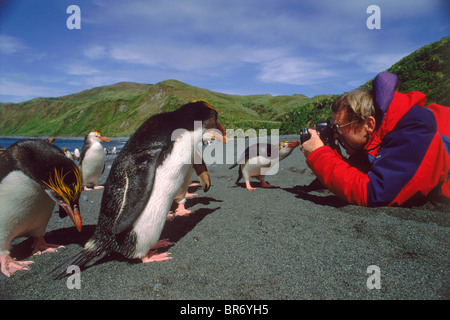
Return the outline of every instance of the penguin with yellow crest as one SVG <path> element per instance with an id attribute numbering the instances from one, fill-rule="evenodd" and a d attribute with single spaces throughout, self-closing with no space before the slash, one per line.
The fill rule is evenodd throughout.
<path id="1" fill-rule="evenodd" d="M 18 270 L 27 270 L 32 261 L 17 261 L 10 256 L 11 240 L 19 237 L 26 236 L 33 238 L 32 253 L 37 254 L 56 251 L 60 246 L 46 243 L 44 236 L 47 226 L 56 203 L 70 216 L 78 231 L 81 231 L 82 223 L 79 207 L 79 200 L 82 188 L 81 173 L 73 161 L 67 158 L 61 149 L 42 140 L 22 140 L 8 147 L 0 157 L 0 256 L 1 272 L 8 277 Z"/>
<path id="2" fill-rule="evenodd" d="M 82 173 L 84 190 L 100 189 L 104 187 L 97 184 L 99 179 L 105 168 L 105 154 L 103 146 L 102 147 L 101 142 L 109 142 L 109 138 L 103 137 L 101 133 L 97 130 L 91 132 L 85 136 L 84 143 L 80 157 L 79 162 L 79 166 Z"/>
<path id="3" fill-rule="evenodd" d="M 256 188 L 252 187 L 250 181 L 250 177 L 257 177 L 260 181 L 262 188 L 270 188 L 275 187 L 265 182 L 265 174 L 278 162 L 284 159 L 291 154 L 295 147 L 299 145 L 299 141 L 282 141 L 278 145 L 274 145 L 267 143 L 258 143 L 248 146 L 240 158 L 228 169 L 232 169 L 238 165 L 240 165 L 238 178 L 235 183 L 237 184 L 243 177 L 248 190 L 255 190 Z"/>
<path id="4" fill-rule="evenodd" d="M 79 253 L 63 262 L 53 270 L 52 274 L 56 279 L 64 277 L 69 266 L 76 265 L 81 268 L 93 260 L 113 252 L 118 253 L 129 259 L 140 259 L 144 263 L 155 261 L 164 261 L 170 258 L 167 253 L 156 253 L 154 249 L 172 245 L 173 243 L 159 239 L 166 221 L 169 210 L 175 198 L 184 197 L 193 171 L 195 170 L 202 181 L 204 190 L 207 191 L 210 185 L 209 179 L 203 163 L 196 164 L 194 160 L 195 151 L 206 130 L 215 130 L 217 137 L 225 143 L 226 138 L 224 129 L 218 120 L 218 111 L 206 101 L 193 101 L 182 106 L 175 111 L 157 114 L 146 120 L 129 139 L 114 161 L 105 184 L 97 226 L 93 236 Z"/>

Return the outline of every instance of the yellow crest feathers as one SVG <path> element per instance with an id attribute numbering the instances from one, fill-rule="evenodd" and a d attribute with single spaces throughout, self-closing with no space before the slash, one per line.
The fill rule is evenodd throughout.
<path id="1" fill-rule="evenodd" d="M 54 167 L 54 174 L 50 173 L 49 182 L 41 181 L 46 185 L 53 190 L 58 194 L 65 200 L 68 205 L 70 202 L 78 200 L 81 194 L 82 186 L 82 178 L 80 170 L 75 166 L 73 170 L 63 174 L 62 169 L 59 171 Z M 71 172 L 75 175 L 76 181 L 70 187 L 64 182 L 64 178 Z"/>

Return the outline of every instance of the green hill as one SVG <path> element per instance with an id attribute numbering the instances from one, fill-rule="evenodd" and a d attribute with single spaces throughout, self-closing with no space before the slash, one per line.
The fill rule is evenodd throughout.
<path id="1" fill-rule="evenodd" d="M 0 104 L 0 136 L 83 136 L 88 132 L 94 129 L 101 130 L 103 134 L 111 137 L 130 136 L 150 116 L 157 113 L 171 111 L 192 100 L 203 99 L 211 103 L 219 112 L 222 124 L 227 128 L 242 129 L 279 128 L 281 124 L 281 116 L 291 108 L 309 101 L 315 100 L 302 95 L 284 96 L 274 97 L 268 94 L 264 95 L 243 96 L 223 94 L 199 88 L 174 80 L 168 80 L 153 85 L 130 83 L 119 83 L 109 86 L 95 88 L 71 95 L 55 98 L 39 98 L 21 103 L 10 103 Z"/>
<path id="2" fill-rule="evenodd" d="M 236 129 L 279 129 L 282 134 L 296 134 L 301 127 L 311 126 L 318 121 L 331 118 L 330 108 L 338 95 L 322 95 L 311 98 L 298 94 L 287 96 L 258 95 L 244 96 L 224 94 L 192 86 L 176 80 L 168 80 L 155 84 L 142 84 L 123 82 L 108 86 L 104 86 L 57 98 L 39 98 L 21 103 L 0 103 L 0 136 L 82 136 L 94 129 L 101 130 L 104 135 L 111 137 L 130 136 L 148 118 L 154 114 L 173 110 L 194 99 L 205 99 L 218 109 L 221 122 L 225 128 Z M 448 37 L 420 49 L 404 58 L 387 70 L 397 74 L 400 80 L 399 92 L 415 90 L 421 91 L 428 95 L 428 103 L 435 102 L 449 106 L 449 66 L 450 42 Z M 372 79 L 360 87 L 370 90 Z"/>
<path id="3" fill-rule="evenodd" d="M 405 57 L 385 71 L 396 74 L 399 78 L 399 86 L 397 90 L 403 93 L 411 91 L 421 91 L 427 95 L 427 104 L 436 103 L 450 107 L 450 37 L 446 37 L 429 45 L 425 46 Z M 330 108 L 339 95 L 331 97 L 325 97 L 318 101 L 311 102 L 298 106 L 287 113 L 281 119 L 283 123 L 280 129 L 281 134 L 297 133 L 299 128 L 304 127 L 311 127 L 317 122 L 323 120 L 331 119 L 331 113 Z M 372 83 L 373 79 L 358 88 L 369 90 L 372 88 Z"/>

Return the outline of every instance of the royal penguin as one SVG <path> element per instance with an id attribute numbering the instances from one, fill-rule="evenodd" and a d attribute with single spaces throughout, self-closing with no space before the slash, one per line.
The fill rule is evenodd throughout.
<path id="1" fill-rule="evenodd" d="M 177 203 L 177 207 L 174 213 L 169 212 L 168 220 L 172 220 L 177 216 L 184 216 L 189 215 L 194 212 L 185 208 L 186 199 L 193 197 L 198 195 L 196 194 L 192 194 L 188 192 L 188 188 L 192 186 L 196 186 L 199 184 L 191 182 L 191 177 L 194 170 L 198 177 L 199 177 L 204 193 L 208 191 L 211 185 L 209 173 L 203 159 L 202 159 L 201 163 L 193 163 L 192 167 L 188 168 L 186 176 L 184 181 L 178 193 L 173 200 Z"/>
<path id="2" fill-rule="evenodd" d="M 74 161 L 73 155 L 72 154 L 68 149 L 67 147 L 63 147 L 63 150 L 67 158 L 72 159 L 70 160 Z"/>
<path id="3" fill-rule="evenodd" d="M 55 268 L 51 274 L 55 278 L 61 278 L 67 275 L 66 271 L 69 266 L 76 265 L 81 268 L 95 258 L 99 258 L 108 253 L 116 252 L 129 259 L 140 259 L 143 263 L 170 259 L 168 253 L 157 254 L 153 249 L 173 244 L 165 240 L 158 241 L 166 221 L 169 210 L 176 196 L 186 181 L 186 177 L 193 166 L 194 149 L 201 141 L 203 133 L 207 130 L 214 130 L 216 136 L 227 142 L 224 129 L 218 120 L 218 111 L 206 101 L 193 101 L 182 106 L 174 111 L 155 115 L 146 120 L 129 139 L 114 161 L 105 184 L 97 226 L 93 235 L 80 252 Z"/>
<path id="4" fill-rule="evenodd" d="M 82 173 L 84 190 L 100 189 L 104 187 L 97 184 L 99 179 L 105 168 L 105 154 L 103 146 L 102 147 L 101 142 L 109 142 L 109 138 L 103 137 L 99 131 L 93 131 L 86 135 L 84 139 L 84 143 L 80 157 L 79 161 L 79 165 Z"/>
<path id="5" fill-rule="evenodd" d="M 74 153 L 73 151 L 72 155 L 74 159 L 75 160 L 79 160 L 80 156 L 80 152 L 78 147 L 77 146 L 74 150 Z"/>
<path id="6" fill-rule="evenodd" d="M 8 276 L 19 270 L 28 270 L 27 266 L 33 261 L 17 261 L 10 256 L 11 242 L 15 238 L 26 236 L 33 238 L 32 253 L 37 254 L 56 251 L 60 246 L 45 243 L 44 234 L 56 203 L 68 214 L 80 232 L 82 225 L 79 207 L 79 200 L 82 188 L 81 172 L 74 162 L 66 157 L 61 149 L 42 140 L 22 140 L 10 146 L 0 157 L 0 261 L 2 273 Z"/>
<path id="7" fill-rule="evenodd" d="M 299 141 L 282 141 L 278 145 L 274 145 L 267 143 L 257 143 L 248 147 L 241 156 L 229 169 L 232 169 L 238 165 L 239 165 L 239 174 L 235 183 L 237 184 L 243 177 L 248 190 L 255 190 L 256 188 L 252 187 L 250 181 L 250 177 L 257 177 L 260 181 L 262 188 L 269 188 L 276 187 L 269 184 L 265 181 L 265 174 L 278 162 L 289 156 L 294 149 L 299 145 Z"/>

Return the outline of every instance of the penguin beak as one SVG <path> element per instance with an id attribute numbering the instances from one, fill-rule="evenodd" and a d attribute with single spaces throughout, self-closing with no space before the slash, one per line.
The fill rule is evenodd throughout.
<path id="1" fill-rule="evenodd" d="M 221 133 L 221 135 L 217 134 L 218 135 L 214 135 L 218 138 L 219 141 L 223 143 L 227 143 L 228 141 L 227 136 L 226 138 L 225 130 L 218 120 L 216 120 L 216 124 Z"/>
<path id="2" fill-rule="evenodd" d="M 63 208 L 72 220 L 75 226 L 80 233 L 82 229 L 82 221 L 79 208 L 77 204 L 74 205 L 73 208 L 64 202 L 60 201 L 59 203 Z"/>
<path id="3" fill-rule="evenodd" d="M 100 137 L 98 138 L 105 142 L 109 142 L 111 140 L 109 138 L 105 137 Z"/>
<path id="4" fill-rule="evenodd" d="M 292 141 L 294 142 L 290 142 L 288 145 L 288 147 L 293 148 L 294 148 L 300 145 L 299 141 Z"/>
<path id="5" fill-rule="evenodd" d="M 207 169 L 205 164 L 202 161 L 202 164 L 194 164 L 194 169 L 201 182 L 203 189 L 204 192 L 207 192 L 209 189 L 211 185 L 210 177 Z"/>

